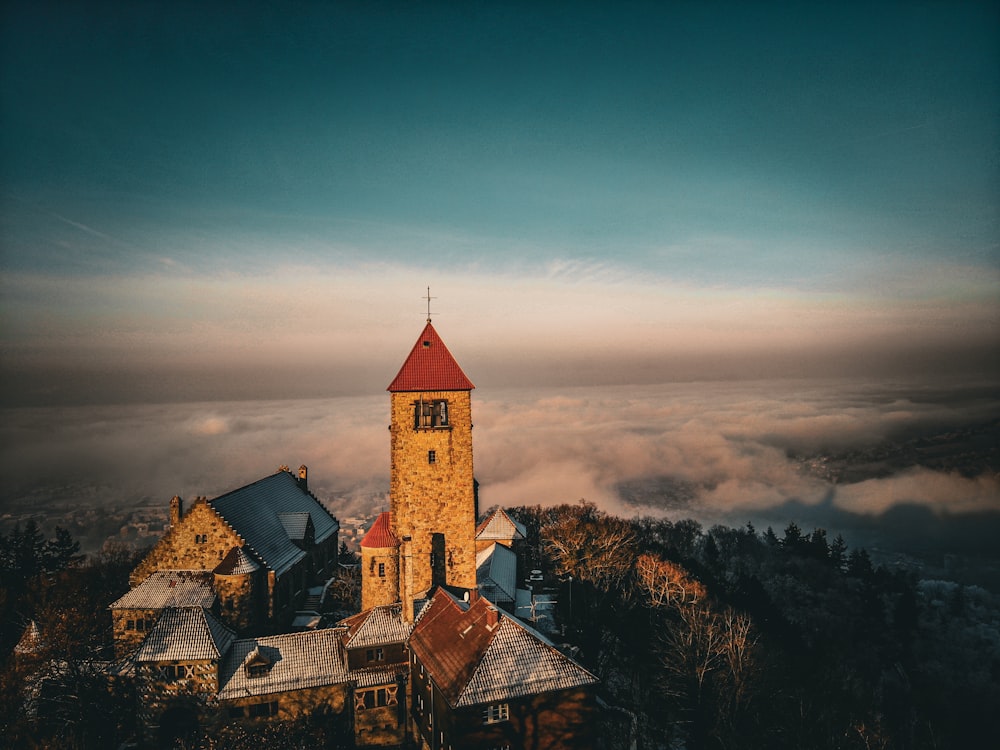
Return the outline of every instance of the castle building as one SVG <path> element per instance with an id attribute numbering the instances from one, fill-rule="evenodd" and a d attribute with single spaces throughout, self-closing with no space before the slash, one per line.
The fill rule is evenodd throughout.
<path id="1" fill-rule="evenodd" d="M 304 600 L 308 586 L 331 579 L 338 565 L 338 522 L 309 491 L 307 467 L 300 466 L 297 477 L 283 467 L 274 474 L 210 500 L 199 496 L 186 512 L 181 497 L 170 500 L 170 529 L 131 573 L 130 584 L 138 588 L 155 573 L 165 571 L 199 571 L 212 578 L 211 588 L 218 600 L 218 615 L 238 630 L 277 630 L 286 626 Z M 148 618 L 129 618 L 126 613 L 116 619 L 116 630 L 127 628 L 129 621 L 142 633 L 137 623 L 149 630 Z"/>
<path id="2" fill-rule="evenodd" d="M 429 321 L 390 386 L 390 510 L 379 515 L 361 542 L 361 612 L 335 623 L 304 632 L 287 632 L 311 584 L 330 580 L 337 567 L 337 521 L 308 490 L 305 466 L 294 476 L 286 469 L 211 500 L 198 497 L 186 513 L 180 497 L 171 500 L 171 528 L 132 573 L 131 589 L 110 605 L 118 661 L 112 674 L 136 681 L 146 735 L 168 744 L 180 729 L 240 722 L 280 721 L 319 713 L 335 718 L 353 735 L 355 747 L 418 746 L 426 750 L 469 748 L 592 748 L 596 678 L 531 627 L 499 608 L 515 609 L 518 546 L 527 534 L 523 526 L 499 509 L 477 526 L 477 490 L 473 473 L 471 384 Z"/>

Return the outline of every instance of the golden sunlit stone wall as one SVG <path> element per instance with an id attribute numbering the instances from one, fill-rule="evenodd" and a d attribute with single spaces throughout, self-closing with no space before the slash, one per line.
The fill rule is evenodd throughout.
<path id="1" fill-rule="evenodd" d="M 266 585 L 260 570 L 252 573 L 233 575 L 215 574 L 213 582 L 213 588 L 218 598 L 221 618 L 231 627 L 242 632 L 261 625 L 263 590 Z"/>
<path id="2" fill-rule="evenodd" d="M 432 586 L 431 558 L 433 534 L 442 534 L 444 538 L 443 560 L 437 560 L 447 584 L 464 588 L 475 588 L 476 582 L 474 530 L 476 524 L 472 445 L 471 394 L 467 391 L 438 391 L 434 392 L 395 392 L 391 394 L 391 467 L 390 488 L 393 531 L 402 542 L 405 536 L 412 536 L 410 551 L 413 569 L 413 594 L 418 594 Z M 440 428 L 415 428 L 416 402 L 421 399 L 425 402 L 442 399 L 448 402 L 449 426 Z M 434 451 L 434 462 L 429 461 L 430 451 Z"/>
<path id="3" fill-rule="evenodd" d="M 361 603 L 362 612 L 377 606 L 392 604 L 400 600 L 399 575 L 399 551 L 398 547 L 382 548 L 361 547 L 362 578 Z"/>
<path id="4" fill-rule="evenodd" d="M 157 609 L 114 609 L 112 613 L 113 639 L 116 659 L 120 659 L 137 649 L 158 620 L 161 611 Z"/>
<path id="5" fill-rule="evenodd" d="M 205 498 L 198 498 L 187 513 L 165 535 L 133 571 L 130 577 L 130 586 L 135 587 L 156 570 L 214 570 L 233 546 L 242 546 L 242 540 L 219 516 L 208 504 Z"/>

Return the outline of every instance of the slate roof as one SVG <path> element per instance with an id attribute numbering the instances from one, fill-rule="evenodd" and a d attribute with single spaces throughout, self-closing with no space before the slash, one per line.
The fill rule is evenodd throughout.
<path id="1" fill-rule="evenodd" d="M 478 541 L 508 540 L 517 539 L 522 540 L 526 538 L 527 533 L 526 526 L 511 518 L 502 508 L 498 508 L 477 527 L 475 536 Z"/>
<path id="2" fill-rule="evenodd" d="M 182 607 L 186 606 L 211 608 L 217 599 L 213 589 L 213 576 L 210 571 L 200 570 L 160 570 L 152 573 L 143 581 L 110 605 L 108 609 L 163 609 L 169 607 Z"/>
<path id="3" fill-rule="evenodd" d="M 239 534 L 256 557 L 277 574 L 283 574 L 307 553 L 294 544 L 280 516 L 286 514 L 308 513 L 314 526 L 315 542 L 322 542 L 339 529 L 339 522 L 309 493 L 300 487 L 299 483 L 289 472 L 282 470 L 270 476 L 209 501 L 210 506 Z M 295 519 L 301 520 L 302 516 L 294 515 Z"/>
<path id="4" fill-rule="evenodd" d="M 278 513 L 278 518 L 285 529 L 290 539 L 297 541 L 301 541 L 306 538 L 310 517 L 308 512 L 302 511 L 300 512 L 288 512 Z"/>
<path id="5" fill-rule="evenodd" d="M 392 548 L 399 547 L 400 542 L 391 529 L 391 512 L 385 510 L 377 518 L 360 543 L 360 547 L 371 548 Z"/>
<path id="6" fill-rule="evenodd" d="M 234 546 L 213 571 L 217 575 L 246 575 L 260 569 L 260 565 L 254 560 L 246 549 Z"/>
<path id="7" fill-rule="evenodd" d="M 487 598 L 496 603 L 505 602 L 513 602 L 516 596 L 517 572 L 517 558 L 515 553 L 504 545 L 495 542 L 476 554 L 476 581 L 481 591 Z"/>
<path id="8" fill-rule="evenodd" d="M 598 679 L 574 661 L 561 653 L 539 633 L 494 608 L 486 599 L 480 597 L 470 604 L 462 602 L 440 588 L 415 626 L 410 639 L 410 647 L 451 707 L 457 708 L 594 684 Z"/>
<path id="9" fill-rule="evenodd" d="M 402 604 L 395 604 L 378 606 L 340 621 L 347 629 L 345 640 L 345 646 L 350 649 L 393 643 L 403 642 L 409 637 L 413 625 L 402 620 Z"/>
<path id="10" fill-rule="evenodd" d="M 439 336 L 429 320 L 400 370 L 387 389 L 391 392 L 412 391 L 468 391 L 475 387 L 466 376 Z"/>
<path id="11" fill-rule="evenodd" d="M 165 608 L 153 629 L 141 644 L 135 655 L 135 662 L 216 660 L 225 654 L 235 639 L 235 633 L 204 609 L 200 607 Z"/>
<path id="12" fill-rule="evenodd" d="M 219 699 L 229 699 L 270 694 L 336 684 L 348 681 L 348 673 L 339 645 L 344 630 L 337 628 L 327 628 L 311 631 L 236 640 L 220 666 Z M 249 677 L 243 665 L 256 653 L 264 655 L 271 665 L 263 676 Z"/>

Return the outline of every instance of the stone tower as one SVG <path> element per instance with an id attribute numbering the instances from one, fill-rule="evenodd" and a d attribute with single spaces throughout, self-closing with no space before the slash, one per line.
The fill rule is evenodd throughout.
<path id="1" fill-rule="evenodd" d="M 382 512 L 360 543 L 361 551 L 362 577 L 361 606 L 363 612 L 373 607 L 392 604 L 401 600 L 400 575 L 400 543 L 391 530 L 391 512 Z"/>
<path id="2" fill-rule="evenodd" d="M 404 605 L 437 583 L 473 590 L 476 585 L 475 545 L 476 503 L 472 442 L 471 392 L 474 388 L 436 332 L 429 320 L 388 390 L 391 395 L 391 475 L 390 480 L 391 530 L 400 543 L 400 589 Z"/>

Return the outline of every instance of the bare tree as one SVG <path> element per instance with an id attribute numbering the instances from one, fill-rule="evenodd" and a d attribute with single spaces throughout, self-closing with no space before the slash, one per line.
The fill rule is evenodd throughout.
<path id="1" fill-rule="evenodd" d="M 582 502 L 577 506 L 563 506 L 563 512 L 542 527 L 540 533 L 543 545 L 551 558 L 559 575 L 571 575 L 578 580 L 591 582 L 599 589 L 608 590 L 619 585 L 628 573 L 635 558 L 635 535 L 627 522 L 598 510 L 592 503 Z"/>
<path id="2" fill-rule="evenodd" d="M 695 603 L 705 598 L 707 592 L 702 584 L 696 580 L 681 566 L 652 554 L 646 553 L 638 557 L 635 564 L 635 578 L 637 586 L 649 605 L 655 608 L 667 606 L 676 606 Z"/>

